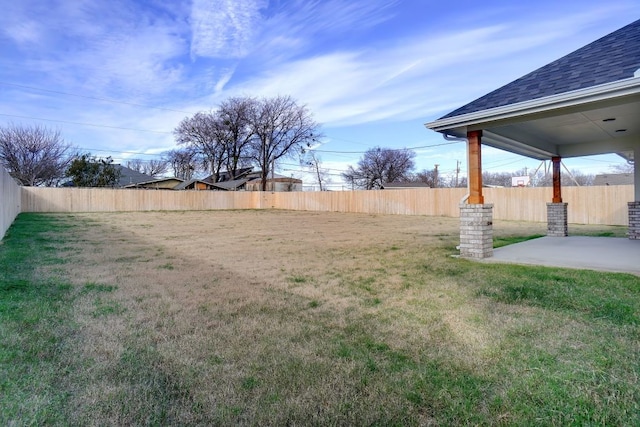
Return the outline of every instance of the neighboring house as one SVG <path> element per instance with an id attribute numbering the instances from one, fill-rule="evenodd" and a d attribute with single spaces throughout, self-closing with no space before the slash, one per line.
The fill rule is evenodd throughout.
<path id="1" fill-rule="evenodd" d="M 174 189 L 183 183 L 183 179 L 172 177 L 167 178 L 150 179 L 149 181 L 141 182 L 124 186 L 124 188 L 149 189 L 157 189 L 155 190 L 164 189 Z"/>
<path id="2" fill-rule="evenodd" d="M 236 179 L 231 179 L 231 174 L 225 170 L 218 175 L 218 179 L 215 183 L 212 175 L 202 179 L 195 179 L 188 182 L 184 182 L 173 188 L 176 190 L 202 190 L 225 191 L 261 191 L 261 171 L 253 171 L 253 167 L 244 168 L 238 169 L 234 175 Z M 280 192 L 289 191 L 302 191 L 302 180 L 271 173 L 267 181 L 267 191 L 276 191 Z"/>
<path id="3" fill-rule="evenodd" d="M 229 191 L 237 191 L 246 190 L 245 186 L 249 179 L 247 178 L 243 178 L 239 179 L 232 180 L 219 182 L 212 184 L 216 190 Z"/>
<path id="4" fill-rule="evenodd" d="M 193 179 L 187 182 L 182 183 L 174 188 L 176 190 L 202 190 L 225 191 L 239 191 L 244 190 L 244 184 L 249 180 L 245 179 L 234 180 L 214 183 L 208 181 L 206 179 Z"/>
<path id="5" fill-rule="evenodd" d="M 120 177 L 115 187 L 126 187 L 137 184 L 150 181 L 155 179 L 149 175 L 144 174 L 126 167 L 119 164 L 114 164 L 113 166 L 120 171 Z"/>
<path id="6" fill-rule="evenodd" d="M 248 167 L 242 168 L 237 169 L 234 175 L 233 180 L 238 180 L 253 172 L 253 167 Z M 231 173 L 228 171 L 222 171 L 219 175 L 218 182 L 232 181 Z M 213 182 L 213 174 L 203 179 L 204 181 Z"/>
<path id="7" fill-rule="evenodd" d="M 621 174 L 600 174 L 595 176 L 593 184 L 595 186 L 623 185 L 634 185 L 634 173 L 623 173 Z"/>
<path id="8" fill-rule="evenodd" d="M 202 179 L 191 179 L 192 180 L 182 182 L 172 189 L 177 190 L 215 190 L 216 188 L 209 182 L 205 181 Z"/>
<path id="9" fill-rule="evenodd" d="M 427 188 L 431 188 L 427 183 L 419 182 L 392 182 L 390 183 L 386 183 L 381 186 L 381 189 L 406 189 Z"/>
<path id="10" fill-rule="evenodd" d="M 273 177 L 270 176 L 267 180 L 266 185 L 266 191 L 281 192 L 303 191 L 303 184 L 302 180 L 291 177 L 282 176 L 275 173 Z M 261 191 L 262 182 L 261 178 L 257 178 L 246 183 L 245 188 L 248 191 Z"/>

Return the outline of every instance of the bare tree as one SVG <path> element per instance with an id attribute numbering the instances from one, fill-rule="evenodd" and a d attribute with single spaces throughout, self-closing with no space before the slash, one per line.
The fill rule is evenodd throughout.
<path id="1" fill-rule="evenodd" d="M 274 98 L 267 98 L 257 101 L 256 106 L 252 111 L 251 118 L 252 132 L 254 136 L 251 147 L 252 157 L 260 168 L 262 173 L 261 182 L 261 190 L 265 192 L 268 175 L 275 162 L 284 157 L 302 153 L 302 148 L 311 144 L 315 139 L 320 137 L 319 132 L 319 124 L 315 122 L 307 108 L 299 105 L 289 96 L 279 96 Z"/>
<path id="2" fill-rule="evenodd" d="M 483 185 L 503 187 L 511 187 L 512 181 L 512 176 L 518 176 L 517 173 L 505 172 L 496 172 L 482 171 L 482 183 Z"/>
<path id="3" fill-rule="evenodd" d="M 243 97 L 241 98 L 231 98 L 221 103 L 216 113 L 216 138 L 224 145 L 225 157 L 224 161 L 227 172 L 229 172 L 231 179 L 235 178 L 237 169 L 243 165 L 250 162 L 249 151 L 253 136 L 253 131 L 250 120 L 257 105 L 257 101 L 252 98 Z"/>
<path id="4" fill-rule="evenodd" d="M 562 185 L 567 186 L 592 186 L 595 179 L 595 175 L 591 174 L 587 174 L 575 169 L 562 173 Z"/>
<path id="5" fill-rule="evenodd" d="M 186 181 L 191 180 L 195 173 L 200 169 L 197 155 L 189 146 L 181 149 L 172 150 L 165 153 L 166 160 L 173 172 L 175 177 L 182 179 Z"/>
<path id="6" fill-rule="evenodd" d="M 169 169 L 169 165 L 167 161 L 163 159 L 153 159 L 144 161 L 140 159 L 133 159 L 126 162 L 126 167 L 136 171 L 150 176 L 156 178 L 166 173 Z"/>
<path id="7" fill-rule="evenodd" d="M 64 176 L 66 171 L 72 160 L 74 154 L 71 145 L 64 141 L 59 131 L 36 125 L 28 126 L 10 124 L 5 127 L 0 127 L 0 163 L 5 167 L 12 177 L 25 186 L 56 186 Z"/>
<path id="8" fill-rule="evenodd" d="M 375 189 L 380 188 L 386 183 L 409 180 L 411 172 L 415 166 L 414 162 L 415 152 L 408 149 L 392 149 L 375 147 L 366 151 L 363 157 L 359 160 L 357 169 L 350 165 L 345 173 L 342 174 L 343 178 L 354 187 L 366 189 Z"/>
<path id="9" fill-rule="evenodd" d="M 634 166 L 633 162 L 626 162 L 628 163 L 614 165 L 609 168 L 613 171 L 612 172 L 620 174 L 629 173 L 633 174 L 634 172 Z"/>
<path id="10" fill-rule="evenodd" d="M 303 162 L 310 170 L 314 175 L 315 179 L 319 186 L 319 191 L 326 191 L 326 184 L 330 182 L 327 171 L 321 167 L 321 158 L 313 151 L 308 151 L 303 161 Z"/>
<path id="11" fill-rule="evenodd" d="M 437 183 L 438 178 L 434 170 L 430 170 L 424 169 L 422 171 L 418 172 L 410 178 L 410 181 L 423 183 L 428 185 L 429 187 L 433 188 L 438 186 Z"/>
<path id="12" fill-rule="evenodd" d="M 178 144 L 184 145 L 192 148 L 194 153 L 200 155 L 204 164 L 213 176 L 213 181 L 217 182 L 221 171 L 226 159 L 226 147 L 219 137 L 220 133 L 221 123 L 213 112 L 198 112 L 194 116 L 183 119 L 174 131 L 174 135 Z"/>

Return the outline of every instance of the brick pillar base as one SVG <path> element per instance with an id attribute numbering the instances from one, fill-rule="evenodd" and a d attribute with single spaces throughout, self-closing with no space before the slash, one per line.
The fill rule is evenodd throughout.
<path id="1" fill-rule="evenodd" d="M 628 238 L 635 240 L 640 240 L 640 201 L 633 202 L 628 202 L 628 215 L 629 219 L 628 234 Z"/>
<path id="2" fill-rule="evenodd" d="M 493 256 L 493 237 L 492 214 L 493 204 L 462 204 L 460 207 L 460 257 L 483 259 Z"/>
<path id="3" fill-rule="evenodd" d="M 567 209 L 567 203 L 547 203 L 547 236 L 556 237 L 564 237 L 568 236 Z"/>

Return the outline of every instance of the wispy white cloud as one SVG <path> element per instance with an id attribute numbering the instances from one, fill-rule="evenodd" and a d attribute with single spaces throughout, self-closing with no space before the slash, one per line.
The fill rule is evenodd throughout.
<path id="1" fill-rule="evenodd" d="M 286 3 L 286 7 L 279 7 L 280 2 L 274 2 L 273 10 L 266 12 L 259 37 L 252 53 L 254 57 L 270 68 L 280 62 L 299 57 L 304 54 L 314 54 L 331 49 L 335 42 L 365 32 L 394 17 L 394 6 L 398 5 L 398 0 L 354 0 L 347 2 L 343 0 L 295 0 Z"/>
<path id="2" fill-rule="evenodd" d="M 265 25 L 265 30 L 270 36 L 283 35 L 293 38 L 303 38 L 311 40 L 320 35 L 330 35 L 334 37 L 340 37 L 346 33 L 353 34 L 375 26 L 392 18 L 394 7 L 398 4 L 398 0 L 353 0 L 347 2 L 343 0 L 298 0 L 287 4 L 287 8 L 278 9 L 270 16 Z"/>
<path id="3" fill-rule="evenodd" d="M 262 19 L 260 11 L 269 3 L 265 0 L 193 0 L 190 21 L 192 34 L 191 45 L 191 57 L 198 57 L 241 58 L 251 51 L 257 33 L 261 26 Z"/>
<path id="4" fill-rule="evenodd" d="M 451 13 L 442 25 L 432 26 L 437 16 L 404 31 L 395 15 L 414 7 L 423 12 L 435 5 L 426 2 L 377 0 L 199 0 L 174 2 L 115 0 L 100 3 L 93 0 L 24 0 L 5 3 L 0 19 L 0 77 L 7 81 L 68 92 L 185 110 L 181 113 L 70 99 L 59 95 L 33 96 L 17 91 L 4 91 L 0 107 L 27 116 L 169 132 L 164 134 L 112 130 L 61 124 L 65 135 L 78 144 L 132 151 L 156 152 L 173 146 L 172 129 L 189 112 L 208 110 L 230 95 L 262 96 L 289 95 L 308 105 L 317 120 L 332 131 L 355 125 L 375 122 L 392 123 L 411 120 L 418 126 L 460 106 L 592 40 L 592 35 L 614 30 L 622 15 L 640 11 L 635 1 L 619 0 L 602 5 L 593 0 L 580 11 L 548 11 L 538 6 L 536 16 L 520 16 L 516 4 L 508 15 L 503 5 L 471 9 L 463 14 Z M 341 156 L 326 154 L 327 163 L 334 162 L 337 169 L 356 163 L 359 154 Z M 418 153 L 425 164 L 446 163 L 441 150 L 425 150 Z M 354 140 L 373 145 L 388 144 L 378 139 L 355 136 Z M 327 149 L 353 149 L 349 142 L 333 141 Z M 400 132 L 394 143 L 412 146 Z M 442 140 L 425 130 L 425 139 Z M 451 155 L 464 158 L 463 149 Z M 390 28 L 398 31 L 391 36 L 386 31 Z M 429 145 L 418 140 L 414 146 Z M 487 150 L 487 161 L 493 154 Z"/>
<path id="5" fill-rule="evenodd" d="M 20 46 L 35 44 L 40 40 L 42 35 L 38 27 L 37 22 L 26 20 L 24 21 L 14 22 L 4 27 L 4 33 Z"/>
<path id="6" fill-rule="evenodd" d="M 73 7 L 67 2 L 54 1 L 47 4 L 26 0 L 13 6 L 12 17 L 13 27 L 3 26 L 4 31 L 12 34 L 15 45 L 24 52 L 19 62 L 12 62 L 8 71 L 16 75 L 28 76 L 32 82 L 38 82 L 41 87 L 69 88 L 73 92 L 89 92 L 97 96 L 134 98 L 141 95 L 147 96 L 163 93 L 183 79 L 183 66 L 175 59 L 184 54 L 188 46 L 178 20 L 169 15 L 154 15 L 152 11 L 138 8 L 133 4 L 116 0 L 107 4 L 79 0 L 73 2 Z"/>
<path id="7" fill-rule="evenodd" d="M 111 89 L 120 89 L 119 92 L 131 94 L 151 94 L 163 92 L 182 79 L 182 65 L 172 62 L 171 59 L 181 54 L 186 45 L 184 41 L 172 34 L 170 27 L 154 25 L 107 37 L 94 43 L 89 49 L 78 53 L 71 61 L 67 61 L 67 66 L 75 66 L 90 70 L 88 84 Z"/>
<path id="8" fill-rule="evenodd" d="M 565 19 L 525 24 L 518 23 L 495 25 L 466 29 L 454 29 L 450 32 L 436 35 L 425 33 L 387 45 L 380 43 L 365 50 L 334 52 L 281 63 L 272 67 L 230 90 L 270 96 L 287 93 L 309 105 L 320 121 L 336 126 L 344 126 L 382 120 L 407 120 L 422 117 L 426 120 L 431 116 L 459 106 L 531 70 L 529 63 L 545 53 L 532 53 L 536 47 L 548 46 L 552 49 L 599 18 L 594 14 L 579 14 Z M 536 30 L 541 26 L 546 29 L 542 32 Z"/>
<path id="9" fill-rule="evenodd" d="M 233 75 L 235 70 L 234 68 L 230 68 L 230 69 L 223 70 L 221 75 L 219 79 L 215 85 L 215 92 L 218 93 L 222 92 L 226 84 L 229 82 Z"/>

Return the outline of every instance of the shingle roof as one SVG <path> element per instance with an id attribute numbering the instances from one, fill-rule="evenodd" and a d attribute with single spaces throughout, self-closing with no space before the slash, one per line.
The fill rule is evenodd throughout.
<path id="1" fill-rule="evenodd" d="M 594 179 L 593 186 L 603 185 L 633 185 L 634 181 L 634 173 L 624 173 L 622 174 L 604 174 L 596 175 Z"/>
<path id="2" fill-rule="evenodd" d="M 246 168 L 240 168 L 236 170 L 234 179 L 239 179 L 246 175 L 251 173 L 254 167 L 248 167 Z M 220 171 L 217 183 L 231 180 L 231 173 L 228 171 Z M 204 182 L 213 183 L 213 175 L 210 175 L 202 179 Z"/>
<path id="3" fill-rule="evenodd" d="M 184 180 L 183 179 L 175 177 L 164 177 L 162 178 L 152 179 L 147 181 L 139 182 L 132 184 L 125 185 L 124 188 L 134 188 L 140 186 L 140 187 L 150 185 L 157 184 L 169 181 L 178 181 L 183 184 Z M 179 185 L 181 184 L 177 184 L 175 185 Z"/>
<path id="4" fill-rule="evenodd" d="M 136 171 L 126 167 L 119 164 L 114 164 L 114 167 L 120 170 L 120 178 L 117 184 L 118 187 L 122 187 L 133 184 L 137 184 L 148 181 L 153 180 L 153 177 Z"/>
<path id="5" fill-rule="evenodd" d="M 241 179 L 231 180 L 227 181 L 219 182 L 211 184 L 212 186 L 225 190 L 235 190 L 242 186 L 243 185 L 249 180 L 245 178 Z"/>
<path id="6" fill-rule="evenodd" d="M 630 24 L 522 77 L 442 117 L 442 119 L 545 97 L 634 77 L 634 73 L 640 68 L 640 19 Z"/>

